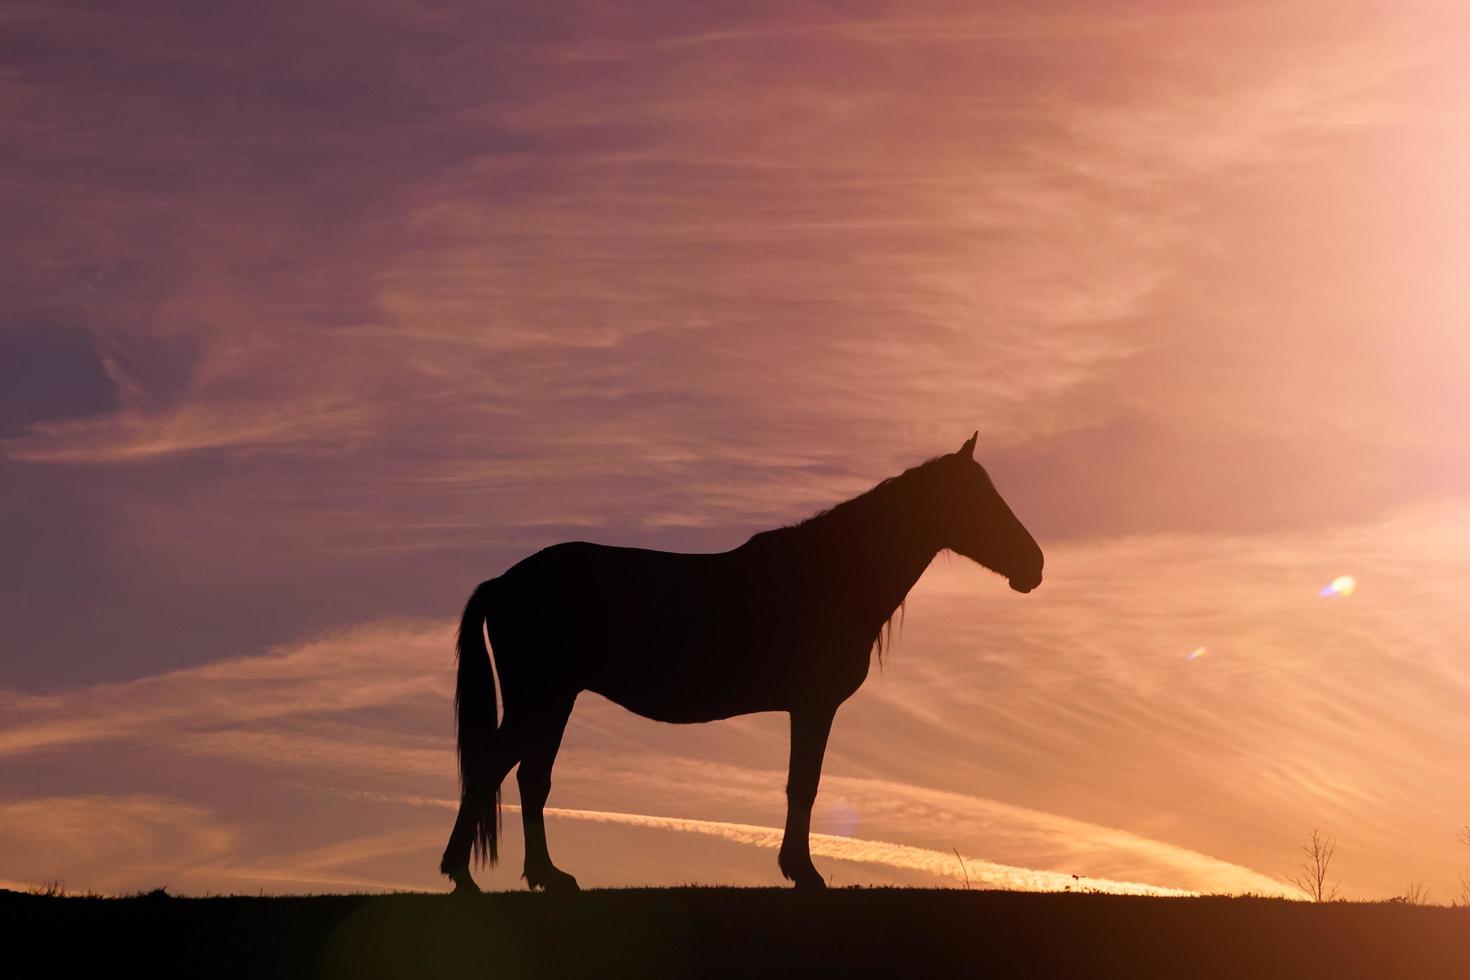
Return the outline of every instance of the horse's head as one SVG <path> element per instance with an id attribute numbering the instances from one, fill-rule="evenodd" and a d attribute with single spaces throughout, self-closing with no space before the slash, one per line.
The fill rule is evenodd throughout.
<path id="1" fill-rule="evenodd" d="M 1002 498 L 983 468 L 973 457 L 977 432 L 955 453 L 941 460 L 944 467 L 939 511 L 941 546 L 952 550 L 1007 578 L 1012 589 L 1022 593 L 1030 592 L 1041 583 L 1044 557 L 1038 544 Z"/>

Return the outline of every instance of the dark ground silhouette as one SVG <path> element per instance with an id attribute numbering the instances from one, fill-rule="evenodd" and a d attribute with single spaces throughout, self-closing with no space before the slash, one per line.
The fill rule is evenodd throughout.
<path id="1" fill-rule="evenodd" d="M 1086 978 L 1334 978 L 1462 978 L 1470 976 L 1470 910 L 1385 903 L 1305 903 L 1253 898 L 1163 898 L 913 889 L 840 889 L 823 892 L 777 889 L 592 890 L 579 894 L 494 893 L 475 897 L 439 895 L 99 899 L 42 897 L 0 891 L 0 927 L 9 964 L 46 964 L 43 975 L 146 975 L 310 977 L 672 977 L 845 978 L 967 977 Z"/>
<path id="2" fill-rule="evenodd" d="M 468 867 L 472 856 L 496 861 L 500 785 L 516 765 L 526 846 L 524 876 L 531 889 L 576 890 L 576 879 L 551 863 L 543 813 L 563 732 L 578 694 L 587 689 L 650 719 L 676 723 L 705 722 L 763 710 L 789 712 L 791 722 L 788 811 L 778 862 L 784 876 L 805 889 L 825 887 L 808 851 L 810 817 L 835 710 L 865 681 L 875 646 L 881 655 L 884 628 L 937 552 L 948 548 L 1006 577 L 1014 591 L 1029 592 L 1042 582 L 1043 553 L 973 457 L 976 435 L 957 451 L 928 460 L 804 522 L 754 535 L 743 545 L 722 553 L 685 554 L 572 542 L 545 548 L 473 590 L 459 628 L 456 704 L 462 804 L 439 867 L 462 892 L 478 891 Z M 496 674 L 504 700 L 504 717 L 497 726 Z"/>

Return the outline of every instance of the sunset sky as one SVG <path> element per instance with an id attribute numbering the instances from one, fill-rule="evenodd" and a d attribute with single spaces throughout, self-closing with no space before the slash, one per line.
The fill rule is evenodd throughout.
<path id="1" fill-rule="evenodd" d="M 18 0 L 0 11 L 0 757 L 0 888 L 63 880 L 70 891 L 277 892 L 445 888 L 436 866 L 454 816 L 453 626 L 471 588 L 539 548 L 569 538 L 680 551 L 719 551 L 844 499 L 979 432 L 978 458 L 1047 553 L 1047 581 L 1029 596 L 960 557 L 940 554 L 912 593 L 893 649 L 837 717 L 814 819 L 814 859 L 833 884 L 1069 886 L 1281 893 L 1313 826 L 1337 838 L 1334 872 L 1348 898 L 1389 898 L 1419 880 L 1437 902 L 1460 895 L 1470 797 L 1470 7 L 1456 2 L 624 4 L 325 2 L 61 4 Z M 558 759 L 548 825 L 553 856 L 585 885 L 775 883 L 787 753 L 784 715 L 668 727 L 584 693 Z M 522 888 L 519 816 L 507 810 L 502 864 L 481 885 Z"/>

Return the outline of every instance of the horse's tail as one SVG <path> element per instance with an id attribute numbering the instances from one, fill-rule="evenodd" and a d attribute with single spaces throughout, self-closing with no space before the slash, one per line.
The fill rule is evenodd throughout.
<path id="1" fill-rule="evenodd" d="M 460 624 L 457 641 L 457 679 L 455 697 L 455 715 L 462 805 L 471 815 L 473 822 L 472 849 L 477 863 L 482 866 L 487 858 L 492 865 L 498 860 L 497 839 L 500 826 L 500 789 L 493 770 L 492 754 L 497 728 L 497 710 L 494 674 L 483 630 L 495 579 L 480 583 L 467 602 Z"/>

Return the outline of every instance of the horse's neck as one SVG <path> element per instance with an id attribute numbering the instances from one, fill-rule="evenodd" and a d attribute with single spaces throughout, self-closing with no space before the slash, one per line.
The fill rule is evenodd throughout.
<path id="1" fill-rule="evenodd" d="M 874 578 L 869 596 L 874 605 L 874 616 L 881 620 L 888 620 L 916 583 L 937 553 L 938 549 L 913 540 L 893 541 L 884 548 L 878 560 L 888 562 L 881 566 L 883 572 Z"/>
<path id="2" fill-rule="evenodd" d="M 834 570 L 840 579 L 846 581 L 864 616 L 878 624 L 890 618 L 940 549 L 916 529 L 905 501 L 896 497 L 876 504 L 861 515 L 855 515 L 841 527 L 833 527 L 827 539 L 826 557 L 840 566 Z"/>

